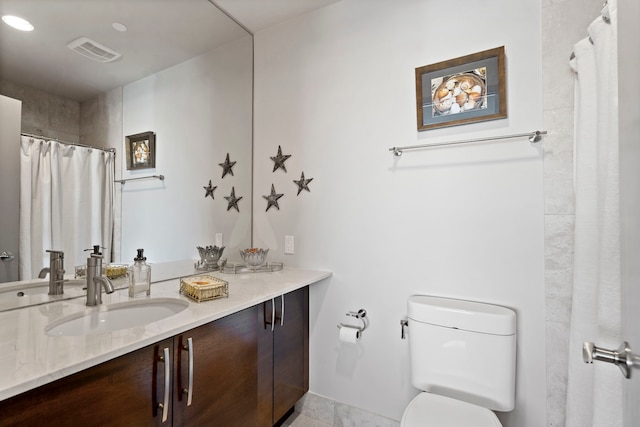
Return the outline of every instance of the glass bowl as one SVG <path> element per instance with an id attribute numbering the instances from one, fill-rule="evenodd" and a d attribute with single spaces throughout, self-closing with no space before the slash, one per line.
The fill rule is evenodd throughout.
<path id="1" fill-rule="evenodd" d="M 266 257 L 268 253 L 269 249 L 249 248 L 250 249 L 241 250 L 240 254 L 244 262 L 251 268 L 255 269 L 264 264 Z"/>
<path id="2" fill-rule="evenodd" d="M 210 246 L 203 247 L 197 246 L 197 247 L 202 263 L 207 266 L 211 266 L 216 265 L 222 254 L 225 248 L 224 246 L 222 247 L 208 245 Z"/>

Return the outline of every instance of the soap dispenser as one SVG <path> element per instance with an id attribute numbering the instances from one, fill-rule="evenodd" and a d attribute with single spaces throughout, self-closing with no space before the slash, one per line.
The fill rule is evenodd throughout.
<path id="1" fill-rule="evenodd" d="M 148 297 L 150 293 L 151 267 L 145 262 L 146 258 L 143 254 L 144 249 L 137 249 L 137 255 L 134 259 L 134 264 L 128 267 L 129 283 L 129 297 L 134 297 L 138 294 L 145 292 Z"/>

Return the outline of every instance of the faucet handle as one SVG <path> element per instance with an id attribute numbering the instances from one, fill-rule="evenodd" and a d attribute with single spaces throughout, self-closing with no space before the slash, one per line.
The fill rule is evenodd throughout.
<path id="1" fill-rule="evenodd" d="M 64 257 L 64 252 L 61 250 L 51 250 L 47 249 L 46 252 L 51 254 L 50 257 L 52 259 L 59 259 L 57 258 L 63 259 Z"/>

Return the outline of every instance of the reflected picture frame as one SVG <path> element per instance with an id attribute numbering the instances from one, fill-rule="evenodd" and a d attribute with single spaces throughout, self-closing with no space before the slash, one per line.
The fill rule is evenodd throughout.
<path id="1" fill-rule="evenodd" d="M 504 46 L 420 67 L 415 68 L 417 120 L 417 130 L 421 131 L 484 121 L 507 118 L 506 71 Z"/>
<path id="2" fill-rule="evenodd" d="M 156 148 L 156 140 L 155 133 L 151 131 L 148 131 L 132 135 L 126 136 L 125 148 L 126 156 L 126 166 L 127 170 L 155 168 Z"/>

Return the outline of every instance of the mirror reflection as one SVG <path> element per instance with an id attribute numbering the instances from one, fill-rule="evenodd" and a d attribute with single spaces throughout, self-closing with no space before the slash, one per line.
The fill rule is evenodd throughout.
<path id="1" fill-rule="evenodd" d="M 197 246 L 222 245 L 228 258 L 251 243 L 252 37 L 207 0 L 139 0 L 50 1 L 44 0 L 0 0 L 0 14 L 11 13 L 30 20 L 36 29 L 23 34 L 0 23 L 0 97 L 3 118 L 0 145 L 3 219 L 0 223 L 0 251 L 14 254 L 14 259 L 0 261 L 0 282 L 35 279 L 42 268 L 48 267 L 50 249 L 64 251 L 65 277 L 72 277 L 75 267 L 86 263 L 87 249 L 99 243 L 106 262 L 130 264 L 141 247 L 152 266 L 152 281 L 170 277 L 154 277 L 153 264 L 198 259 Z M 52 226 L 43 226 L 42 218 L 27 227 L 20 207 L 20 153 L 29 139 L 35 139 L 38 146 L 48 144 L 53 153 L 54 139 L 63 142 L 60 156 L 66 159 L 84 151 L 80 146 L 70 150 L 68 142 L 116 151 L 112 164 L 106 161 L 108 150 L 86 150 L 98 155 L 99 161 L 86 160 L 65 168 L 79 171 L 72 180 L 81 185 L 76 189 L 64 185 L 48 202 L 59 210 L 53 214 L 38 205 L 31 209 L 38 215 L 53 217 Z M 126 160 L 126 137 L 151 131 L 155 138 L 155 167 L 127 169 Z M 121 56 L 111 62 L 94 61 L 69 48 L 67 44 L 82 37 Z M 106 170 L 100 192 L 90 188 L 96 180 L 87 173 Z M 72 237 L 72 231 L 87 227 L 85 235 Z M 22 196 L 23 208 L 35 195 Z"/>

